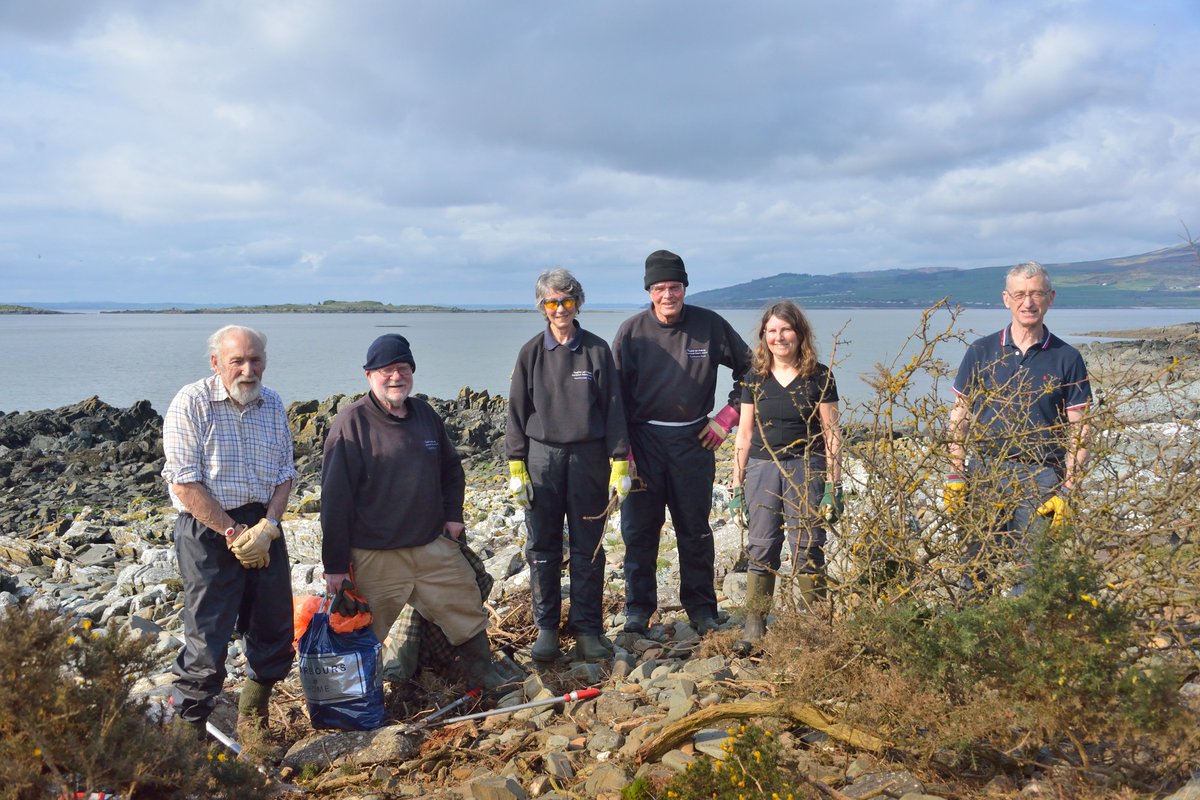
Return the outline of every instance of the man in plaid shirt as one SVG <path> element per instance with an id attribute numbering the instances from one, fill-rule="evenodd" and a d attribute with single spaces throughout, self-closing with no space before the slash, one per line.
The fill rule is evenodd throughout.
<path id="1" fill-rule="evenodd" d="M 206 721 L 224 684 L 228 643 L 235 629 L 243 633 L 248 672 L 239 701 L 239 739 L 265 730 L 271 687 L 288 674 L 293 658 L 292 606 L 289 558 L 280 525 L 296 473 L 286 413 L 279 395 L 261 384 L 266 362 L 266 337 L 251 328 L 230 325 L 217 330 L 208 340 L 211 376 L 183 387 L 172 401 L 164 421 L 165 478 L 178 516 L 174 527 L 176 555 L 184 587 L 184 646 L 175 663 L 174 704 L 178 717 L 204 735 Z"/>

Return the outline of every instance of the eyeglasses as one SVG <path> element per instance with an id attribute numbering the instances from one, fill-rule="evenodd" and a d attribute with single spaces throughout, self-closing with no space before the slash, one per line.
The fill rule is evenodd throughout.
<path id="1" fill-rule="evenodd" d="M 1027 297 L 1039 302 L 1044 300 L 1049 296 L 1050 292 L 1045 290 L 1019 291 L 1011 292 L 1006 292 L 1010 298 L 1017 302 L 1023 302 Z"/>
<path id="2" fill-rule="evenodd" d="M 541 303 L 542 307 L 547 311 L 554 314 L 560 306 L 567 311 L 575 310 L 577 303 L 576 298 L 572 297 L 557 299 L 544 299 Z"/>
<path id="3" fill-rule="evenodd" d="M 412 375 L 412 367 L 406 362 L 400 362 L 373 370 L 382 376 L 388 378 L 401 375 Z"/>
<path id="4" fill-rule="evenodd" d="M 652 285 L 649 290 L 651 294 L 660 296 L 667 293 L 676 294 L 682 294 L 684 291 L 684 284 L 677 282 L 672 282 L 668 283 L 660 283 Z"/>

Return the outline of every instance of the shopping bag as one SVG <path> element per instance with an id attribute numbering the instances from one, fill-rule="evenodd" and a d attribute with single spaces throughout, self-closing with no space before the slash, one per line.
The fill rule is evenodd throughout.
<path id="1" fill-rule="evenodd" d="M 345 730 L 370 730 L 381 726 L 385 720 L 384 696 L 381 667 L 381 644 L 369 626 L 347 633 L 339 633 L 331 628 L 328 610 L 331 598 L 325 597 L 300 640 L 298 652 L 299 671 L 311 722 L 314 728 L 333 728 Z"/>

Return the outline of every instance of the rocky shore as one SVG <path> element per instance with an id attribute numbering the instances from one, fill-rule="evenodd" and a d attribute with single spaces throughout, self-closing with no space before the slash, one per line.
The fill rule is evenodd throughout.
<path id="1" fill-rule="evenodd" d="M 298 680 L 289 680 L 272 708 L 272 727 L 285 732 L 288 752 L 281 765 L 284 780 L 317 775 L 305 788 L 327 797 L 615 797 L 637 775 L 662 783 L 703 752 L 722 759 L 728 734 L 721 717 L 684 735 L 671 737 L 671 726 L 725 704 L 742 703 L 786 719 L 786 709 L 772 705 L 774 676 L 755 660 L 733 658 L 728 649 L 739 628 L 745 577 L 734 569 L 743 547 L 742 530 L 729 518 L 727 490 L 714 486 L 713 520 L 724 632 L 701 641 L 678 608 L 665 607 L 647 637 L 620 633 L 621 545 L 615 518 L 605 536 L 610 607 L 606 622 L 618 654 L 604 665 L 571 662 L 540 669 L 529 659 L 528 576 L 523 557 L 523 515 L 508 499 L 502 478 L 505 399 L 463 389 L 455 399 L 431 401 L 444 418 L 468 468 L 467 525 L 471 541 L 495 581 L 490 601 L 514 690 L 499 701 L 506 706 L 593 685 L 604 691 L 596 700 L 496 716 L 466 730 L 411 737 L 393 726 L 370 733 L 317 733 L 307 727 Z M 160 474 L 163 462 L 161 418 L 144 401 L 122 410 L 93 398 L 51 411 L 0 414 L 0 606 L 30 603 L 91 620 L 99 630 L 124 630 L 146 639 L 161 658 L 162 670 L 139 688 L 149 698 L 165 697 L 181 636 L 181 590 L 171 542 L 173 515 Z M 847 733 L 810 719 L 780 737 L 784 762 L 824 797 L 953 797 L 953 789 L 903 769 L 877 748 L 839 749 Z M 319 508 L 320 448 L 334 414 L 354 398 L 338 396 L 289 405 L 299 479 L 285 523 L 296 594 L 321 591 Z M 1092 345 L 1087 356 L 1112 372 L 1163 365 L 1200 356 L 1200 334 L 1194 331 L 1160 347 L 1149 340 Z M 1018 786 L 1002 775 L 988 789 L 993 795 L 1056 791 L 1056 756 L 1050 755 Z M 397 718 L 454 698 L 454 688 L 432 678 L 407 691 Z M 661 581 L 668 601 L 679 583 L 670 524 L 664 532 Z M 244 674 L 240 648 L 235 641 L 229 659 L 231 692 Z M 236 698 L 230 693 L 213 719 L 232 730 Z M 1180 369 L 1181 380 L 1196 381 L 1197 375 Z"/>

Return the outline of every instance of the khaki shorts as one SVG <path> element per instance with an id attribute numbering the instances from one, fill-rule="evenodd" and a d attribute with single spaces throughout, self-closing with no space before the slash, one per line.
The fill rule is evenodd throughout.
<path id="1" fill-rule="evenodd" d="M 381 550 L 351 548 L 355 585 L 370 605 L 373 616 L 372 628 L 381 641 L 385 639 L 393 623 L 407 604 L 411 604 L 424 618 L 438 625 L 452 645 L 458 646 L 487 628 L 487 614 L 481 602 L 475 574 L 455 541 L 441 535 L 424 546 Z"/>

